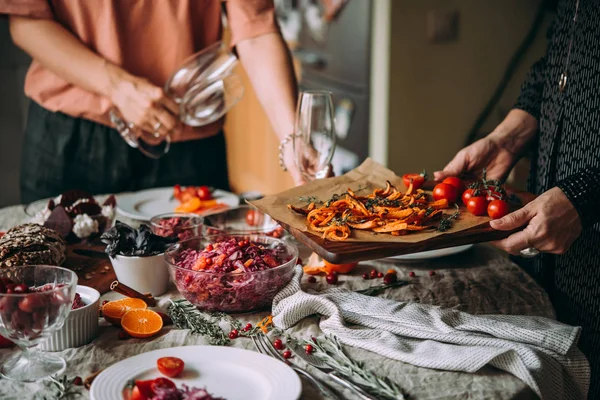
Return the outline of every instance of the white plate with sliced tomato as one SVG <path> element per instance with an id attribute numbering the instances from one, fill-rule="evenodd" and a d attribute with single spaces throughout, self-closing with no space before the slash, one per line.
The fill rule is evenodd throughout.
<path id="1" fill-rule="evenodd" d="M 91 400 L 142 400 L 154 394 L 162 388 L 181 390 L 204 390 L 214 397 L 229 400 L 298 400 L 301 394 L 301 382 L 296 373 L 284 363 L 271 357 L 255 352 L 237 348 L 218 346 L 186 346 L 156 350 L 134 356 L 117 363 L 106 369 L 94 380 L 90 390 Z M 171 357 L 168 363 L 157 360 Z"/>
<path id="2" fill-rule="evenodd" d="M 122 216 L 136 220 L 144 221 L 148 221 L 153 217 L 160 214 L 171 213 L 178 211 L 185 212 L 191 212 L 199 214 L 212 213 L 223 209 L 237 207 L 240 201 L 238 196 L 232 193 L 218 189 L 212 190 L 206 187 L 195 187 L 191 194 L 184 196 L 174 196 L 178 192 L 171 187 L 164 187 L 123 194 L 117 196 L 117 210 Z M 186 203 L 192 206 L 183 211 L 179 208 L 185 207 Z"/>

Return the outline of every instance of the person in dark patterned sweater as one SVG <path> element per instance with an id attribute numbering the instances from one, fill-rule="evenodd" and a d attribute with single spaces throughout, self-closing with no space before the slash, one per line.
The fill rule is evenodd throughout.
<path id="1" fill-rule="evenodd" d="M 557 15 L 548 32 L 548 48 L 545 56 L 531 68 L 515 107 L 501 124 L 488 136 L 461 150 L 443 170 L 435 173 L 436 180 L 466 172 L 479 173 L 486 166 L 489 178 L 504 179 L 519 159 L 528 151 L 534 152 L 528 190 L 539 196 L 521 209 L 491 223 L 493 229 L 504 230 L 521 229 L 507 238 L 494 244 L 512 254 L 520 254 L 521 250 L 532 248 L 539 249 L 540 255 L 530 260 L 521 259 L 521 265 L 542 284 L 550 296 L 560 322 L 583 327 L 579 345 L 589 360 L 592 372 L 589 399 L 600 399 L 600 0 L 560 0 L 558 4 Z"/>

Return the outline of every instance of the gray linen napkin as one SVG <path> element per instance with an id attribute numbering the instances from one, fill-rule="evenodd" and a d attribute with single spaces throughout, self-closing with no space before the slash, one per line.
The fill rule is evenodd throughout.
<path id="1" fill-rule="evenodd" d="M 368 350 L 383 356 L 421 367 L 453 371 L 475 372 L 487 364 L 511 373 L 526 383 L 542 400 L 575 399 L 587 399 L 590 375 L 589 365 L 586 359 L 576 346 L 581 328 L 569 326 L 547 318 L 528 316 L 494 315 L 472 315 L 460 311 L 415 303 L 402 302 L 363 295 L 339 288 L 313 294 L 305 292 L 301 289 L 302 268 L 297 268 L 294 278 L 275 298 L 273 304 L 273 324 L 280 329 L 287 329 L 306 317 L 316 314 L 321 315 L 320 327 L 325 334 L 333 334 L 344 344 Z"/>

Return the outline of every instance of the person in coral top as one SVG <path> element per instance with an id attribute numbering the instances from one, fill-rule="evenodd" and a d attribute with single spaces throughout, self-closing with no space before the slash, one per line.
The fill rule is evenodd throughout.
<path id="1" fill-rule="evenodd" d="M 178 106 L 161 90 L 168 78 L 187 57 L 222 39 L 222 10 L 226 13 L 231 33 L 231 41 L 279 138 L 283 139 L 292 132 L 297 91 L 290 54 L 277 26 L 272 0 L 134 0 L 130 1 L 110 0 L 0 0 L 0 14 L 10 15 L 10 35 L 15 43 L 34 59 L 26 77 L 25 91 L 31 102 L 26 129 L 21 174 L 21 189 L 23 203 L 56 195 L 66 190 L 76 188 L 95 193 L 113 193 L 175 184 L 211 186 L 228 189 L 225 139 L 222 130 L 223 120 L 198 128 L 183 127 L 178 123 Z M 111 124 L 108 111 L 115 106 L 125 120 L 146 131 L 160 135 L 170 134 L 174 141 L 169 152 L 161 159 L 151 159 L 128 146 Z M 296 182 L 302 182 L 289 151 L 285 161 Z"/>

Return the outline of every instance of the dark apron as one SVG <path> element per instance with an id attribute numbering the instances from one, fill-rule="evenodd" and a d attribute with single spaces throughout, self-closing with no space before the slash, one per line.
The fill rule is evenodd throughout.
<path id="1" fill-rule="evenodd" d="M 116 193 L 176 185 L 206 185 L 225 190 L 229 189 L 227 170 L 225 137 L 222 132 L 212 137 L 200 140 L 172 143 L 169 153 L 157 160 L 146 157 L 136 149 L 129 147 L 115 129 L 81 118 L 75 118 L 59 112 L 51 112 L 32 101 L 30 105 L 23 149 L 20 182 L 22 203 L 26 204 L 39 199 L 56 196 L 70 189 L 80 189 L 93 194 Z"/>

